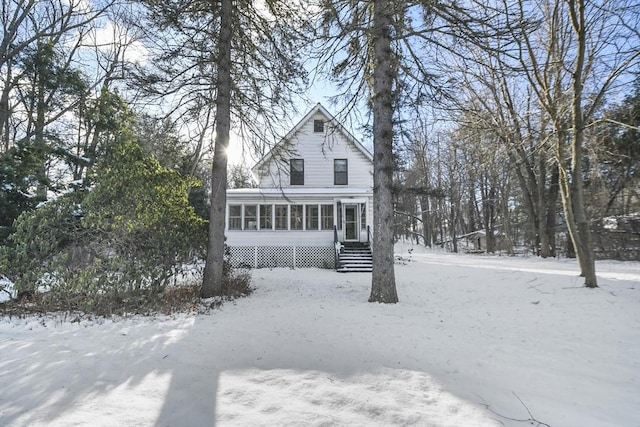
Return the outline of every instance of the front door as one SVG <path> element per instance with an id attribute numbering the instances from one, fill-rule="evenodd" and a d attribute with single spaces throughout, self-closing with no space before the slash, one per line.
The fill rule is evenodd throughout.
<path id="1" fill-rule="evenodd" d="M 359 241 L 359 212 L 358 214 L 359 206 L 356 204 L 344 204 L 344 237 L 345 241 Z"/>

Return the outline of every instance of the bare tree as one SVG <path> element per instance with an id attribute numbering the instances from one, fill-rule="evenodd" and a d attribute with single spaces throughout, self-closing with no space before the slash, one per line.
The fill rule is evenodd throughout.
<path id="1" fill-rule="evenodd" d="M 589 217 L 584 196 L 584 180 L 593 162 L 583 161 L 593 150 L 594 140 L 586 138 L 587 132 L 598 120 L 597 114 L 608 97 L 614 97 L 628 80 L 629 71 L 639 63 L 639 34 L 637 30 L 640 12 L 634 4 L 623 0 L 612 2 L 577 0 L 549 0 L 542 2 L 521 1 L 516 4 L 504 1 L 496 10 L 507 24 L 510 37 L 488 38 L 484 46 L 475 43 L 469 46 L 464 56 L 453 57 L 458 69 L 463 97 L 455 100 L 455 109 L 464 113 L 455 120 L 465 125 L 492 132 L 506 148 L 520 186 L 523 200 L 530 217 L 531 233 L 542 256 L 552 256 L 555 250 L 556 200 L 561 196 L 564 215 L 568 230 L 579 259 L 586 286 L 597 287 Z"/>
<path id="2" fill-rule="evenodd" d="M 520 72 L 514 68 L 511 52 L 497 45 L 485 50 L 470 46 L 465 58 L 451 61 L 449 68 L 452 75 L 459 76 L 458 96 L 450 104 L 454 114 L 454 121 L 469 133 L 480 133 L 488 136 L 484 140 L 498 143 L 487 153 L 487 156 L 504 147 L 506 157 L 503 161 L 509 161 L 519 185 L 530 226 L 529 236 L 533 249 L 543 257 L 553 256 L 555 252 L 555 233 L 556 203 L 558 191 L 558 168 L 550 161 L 554 156 L 549 142 L 546 115 L 541 112 Z M 475 159 L 482 164 L 484 159 Z"/>
<path id="3" fill-rule="evenodd" d="M 0 45 L 0 152 L 6 152 L 16 140 L 24 140 L 35 136 L 37 140 L 42 140 L 45 127 L 57 120 L 75 107 L 77 101 L 65 104 L 61 100 L 64 82 L 52 80 L 59 79 L 77 69 L 76 64 L 79 49 L 85 41 L 85 37 L 96 20 L 104 16 L 109 8 L 113 4 L 113 0 L 107 1 L 94 7 L 87 7 L 86 2 L 78 0 L 67 1 L 59 0 L 36 1 L 30 0 L 3 0 L 0 15 L 3 31 Z M 32 65 L 31 82 L 34 86 L 30 88 L 33 103 L 26 102 L 22 95 L 25 94 L 26 67 L 25 60 Z M 52 61 L 56 61 L 55 75 L 50 68 L 54 65 Z M 57 108 L 50 108 L 53 103 L 57 103 Z"/>
<path id="4" fill-rule="evenodd" d="M 35 207 L 39 202 L 47 199 L 49 192 L 65 191 L 71 177 L 80 177 L 90 162 L 80 148 L 79 141 L 85 138 L 87 131 L 85 124 L 89 121 L 87 105 L 92 104 L 97 96 L 96 91 L 105 81 L 105 74 L 97 70 L 95 60 L 96 44 L 91 35 L 109 19 L 107 15 L 116 0 L 107 0 L 88 3 L 82 0 L 3 0 L 0 12 L 2 35 L 0 39 L 0 160 L 3 164 L 2 180 L 7 184 L 0 189 L 3 213 L 2 225 L 9 227 L 20 213 Z"/>
<path id="5" fill-rule="evenodd" d="M 559 175 L 558 180 L 565 218 L 587 287 L 597 287 L 597 282 L 589 218 L 584 197 L 584 177 L 588 164 L 584 164 L 585 148 L 585 131 L 595 118 L 595 113 L 601 108 L 606 96 L 616 92 L 628 71 L 639 62 L 638 8 L 634 3 L 625 1 L 605 2 L 581 0 L 549 0 L 541 4 L 539 26 L 536 31 L 519 31 L 513 35 L 519 43 L 519 63 L 544 112 L 548 115 L 552 132 L 552 138 Z M 518 13 L 523 17 L 533 10 L 525 1 L 518 3 Z"/>

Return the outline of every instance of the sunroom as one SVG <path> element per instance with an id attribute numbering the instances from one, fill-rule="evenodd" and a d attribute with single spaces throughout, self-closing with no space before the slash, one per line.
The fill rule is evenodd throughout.
<path id="1" fill-rule="evenodd" d="M 370 241 L 371 207 L 371 194 L 365 190 L 343 189 L 327 189 L 312 191 L 305 189 L 289 188 L 285 190 L 279 189 L 243 189 L 229 190 L 227 194 L 227 244 L 230 250 L 232 263 L 237 266 L 260 267 L 314 267 L 335 268 L 335 242 L 366 242 Z"/>

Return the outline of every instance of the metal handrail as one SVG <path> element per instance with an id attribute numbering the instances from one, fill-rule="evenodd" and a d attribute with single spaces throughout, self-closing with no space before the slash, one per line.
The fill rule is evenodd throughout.
<path id="1" fill-rule="evenodd" d="M 370 225 L 367 225 L 367 243 L 369 243 L 369 245 L 371 252 L 373 252 L 371 242 L 371 232 Z"/>
<path id="2" fill-rule="evenodd" d="M 339 241 L 338 238 L 337 226 L 335 225 L 333 226 L 334 234 L 334 260 L 335 270 L 338 270 L 339 266 L 339 256 L 340 246 L 341 246 Z"/>

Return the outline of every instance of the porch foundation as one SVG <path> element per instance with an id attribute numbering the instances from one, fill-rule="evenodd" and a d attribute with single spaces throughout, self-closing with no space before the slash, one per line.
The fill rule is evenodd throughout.
<path id="1" fill-rule="evenodd" d="M 318 268 L 335 269 L 335 249 L 333 245 L 329 246 L 259 246 L 229 246 L 230 260 L 231 265 L 236 268 L 274 268 L 278 267 L 299 268 Z"/>

